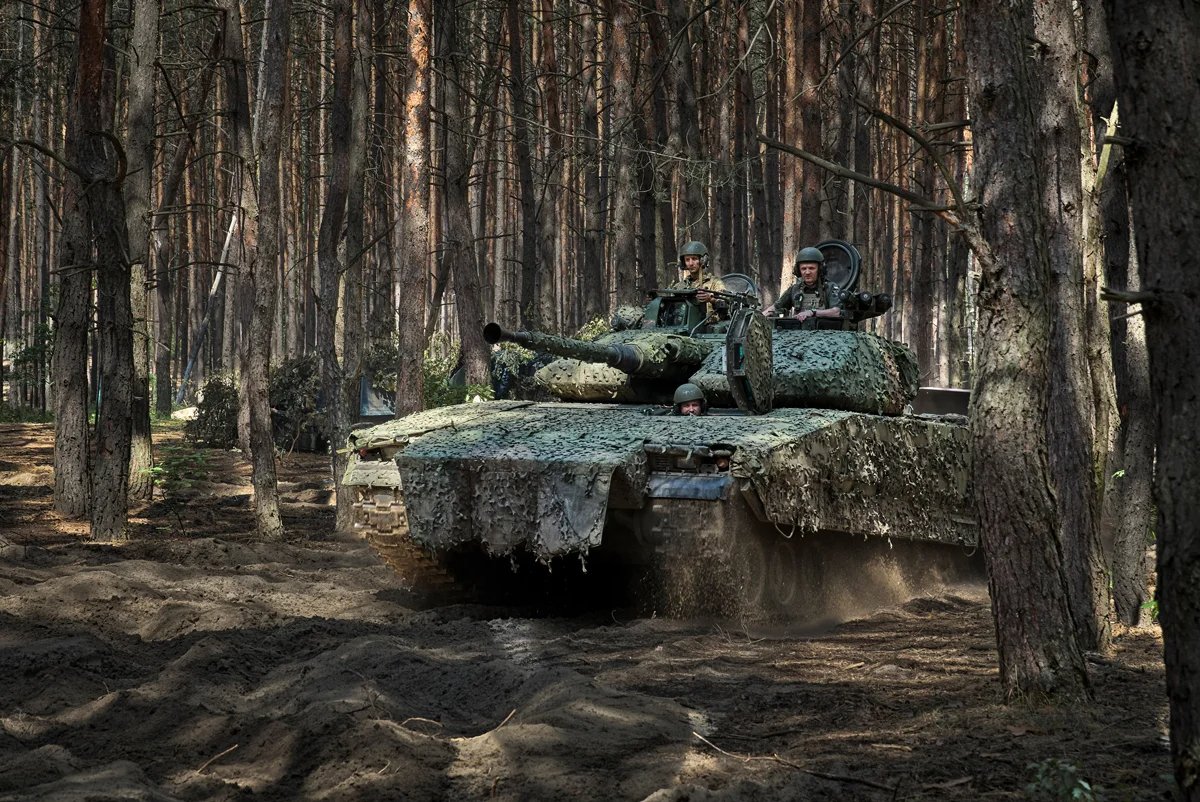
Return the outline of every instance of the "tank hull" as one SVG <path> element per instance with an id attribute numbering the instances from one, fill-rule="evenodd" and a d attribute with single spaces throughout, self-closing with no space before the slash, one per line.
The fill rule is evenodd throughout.
<path id="1" fill-rule="evenodd" d="M 714 612 L 767 612 L 775 616 L 812 608 L 811 590 L 828 582 L 815 576 L 828 554 L 851 544 L 863 554 L 919 543 L 946 554 L 965 554 L 978 543 L 970 505 L 968 437 L 964 420 L 953 416 L 886 416 L 826 409 L 783 408 L 764 415 L 719 414 L 697 417 L 673 416 L 654 406 L 497 401 L 430 410 L 355 433 L 345 484 L 356 489 L 355 523 L 408 584 L 444 589 L 452 583 L 444 571 L 450 555 L 474 552 L 517 561 L 609 561 L 636 567 L 652 579 L 656 608 L 681 615 L 708 607 Z"/>

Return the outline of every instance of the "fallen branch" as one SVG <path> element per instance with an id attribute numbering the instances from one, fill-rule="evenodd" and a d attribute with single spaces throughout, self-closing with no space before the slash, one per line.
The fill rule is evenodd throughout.
<path id="1" fill-rule="evenodd" d="M 195 770 L 195 774 L 198 775 L 205 771 L 212 763 L 225 756 L 237 749 L 239 745 L 235 744 L 207 760 L 200 767 Z"/>
<path id="2" fill-rule="evenodd" d="M 743 762 L 762 761 L 775 762 L 817 778 L 838 782 L 864 785 L 873 788 L 891 793 L 896 791 L 897 787 L 874 782 L 874 781 L 843 775 L 832 774 L 808 769 L 785 759 L 776 754 L 769 756 L 748 756 L 735 754 L 720 748 L 698 733 L 692 732 L 695 737 L 713 749 L 720 753 Z"/>

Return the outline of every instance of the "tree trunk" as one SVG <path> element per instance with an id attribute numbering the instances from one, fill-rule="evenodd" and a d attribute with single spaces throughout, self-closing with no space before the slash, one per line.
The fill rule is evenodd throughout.
<path id="1" fill-rule="evenodd" d="M 667 0 L 669 29 L 674 51 L 674 72 L 676 83 L 676 116 L 683 160 L 682 165 L 681 219 L 677 221 L 679 228 L 677 245 L 688 240 L 698 240 L 710 245 L 711 237 L 704 195 L 706 161 L 702 156 L 699 117 L 695 87 L 692 39 L 689 23 L 689 13 L 686 0 Z"/>
<path id="2" fill-rule="evenodd" d="M 1200 85 L 1193 79 L 1200 54 L 1200 8 L 1191 3 L 1120 3 L 1105 1 L 1112 43 L 1123 131 L 1134 143 L 1126 151 L 1143 296 L 1152 393 L 1157 405 L 1157 469 L 1155 475 L 1155 498 L 1158 508 L 1157 543 L 1159 615 L 1163 631 L 1173 762 L 1181 797 L 1188 802 L 1200 801 L 1200 537 L 1195 524 L 1200 518 L 1200 417 L 1195 413 L 1200 406 L 1200 327 L 1195 314 L 1195 301 L 1200 295 L 1200 276 L 1195 269 L 1195 255 L 1200 252 L 1200 197 L 1195 190 L 1198 158 L 1194 147 L 1200 139 Z"/>
<path id="3" fill-rule="evenodd" d="M 1081 114 L 1078 83 L 1078 49 L 1072 4 L 1067 0 L 1034 4 L 1034 35 L 1041 44 L 1041 57 L 1030 62 L 1029 69 L 1037 72 L 1045 99 L 1032 111 L 1040 163 L 1039 182 L 1051 281 L 1051 381 L 1049 385 L 1048 428 L 1049 462 L 1054 485 L 1070 601 L 1080 647 L 1086 650 L 1102 649 L 1108 638 L 1109 601 L 1106 572 L 1099 542 L 1099 489 L 1095 455 L 1095 414 L 1093 384 L 1087 353 L 1082 241 L 1084 232 L 1082 183 L 1080 165 Z"/>
<path id="4" fill-rule="evenodd" d="M 338 248 L 342 238 L 349 188 L 350 153 L 352 132 L 351 106 L 354 65 L 351 4 L 349 0 L 333 0 L 330 7 L 333 24 L 333 84 L 330 102 L 327 148 L 329 155 L 326 165 L 326 192 L 318 239 L 319 288 L 315 296 L 317 311 L 317 349 L 320 359 L 321 394 L 324 405 L 324 433 L 331 446 L 331 468 L 340 487 L 339 467 L 344 468 L 344 458 L 336 453 L 349 436 L 351 419 L 347 404 L 344 370 L 338 354 L 336 325 L 343 268 L 338 256 Z M 346 326 L 357 328 L 357 323 Z"/>
<path id="5" fill-rule="evenodd" d="M 80 5 L 78 55 L 72 101 L 66 126 L 66 156 L 72 168 L 65 173 L 66 196 L 60 245 L 58 303 L 56 312 L 53 368 L 56 428 L 54 454 L 56 512 L 68 518 L 87 517 L 91 508 L 91 488 L 89 467 L 88 392 L 87 362 L 92 253 L 89 225 L 89 197 L 83 193 L 92 190 L 90 175 L 82 172 L 93 146 L 88 132 L 100 130 L 100 100 L 102 89 L 105 0 L 89 0 Z"/>
<path id="6" fill-rule="evenodd" d="M 531 140 L 524 68 L 523 26 L 517 0 L 507 0 L 507 22 L 509 41 L 509 84 L 513 113 L 512 122 L 520 198 L 521 244 L 521 320 L 524 328 L 542 328 L 548 323 L 539 302 L 541 296 L 540 287 L 547 279 L 545 271 L 538 261 L 538 226 L 534 188 Z M 452 57 L 459 58 L 467 54 L 454 53 Z M 466 123 L 465 114 L 460 123 Z"/>
<path id="7" fill-rule="evenodd" d="M 132 434 L 130 456 L 129 494 L 131 498 L 148 499 L 152 493 L 149 366 L 150 351 L 148 275 L 150 271 L 149 247 L 150 207 L 155 158 L 155 64 L 158 53 L 159 1 L 155 0 L 136 0 L 135 5 L 130 74 L 127 151 L 128 175 L 125 185 L 125 200 L 131 264 L 131 300 L 134 325 L 133 344 L 134 386 L 132 396 Z"/>
<path id="8" fill-rule="evenodd" d="M 581 140 L 583 180 L 583 214 L 582 255 L 578 277 L 580 288 L 580 306 L 584 323 L 603 315 L 608 307 L 608 288 L 604 270 L 603 251 L 604 204 L 601 196 L 599 134 L 598 69 L 595 65 L 599 60 L 594 10 L 582 11 L 582 56 L 584 63 L 584 80 L 581 108 Z"/>
<path id="9" fill-rule="evenodd" d="M 1140 315 L 1109 321 L 1109 308 L 1089 293 L 1091 319 L 1089 351 L 1093 356 L 1093 377 L 1115 376 L 1115 398 L 1101 398 L 1096 406 L 1110 415 L 1110 438 L 1101 438 L 1102 418 L 1098 418 L 1098 443 L 1112 442 L 1106 465 L 1101 465 L 1103 484 L 1101 531 L 1109 556 L 1113 600 L 1117 621 L 1130 626 L 1146 626 L 1153 620 L 1148 607 L 1150 555 L 1154 511 L 1152 497 L 1154 429 L 1144 321 Z M 1109 34 L 1101 0 L 1089 0 L 1084 5 L 1088 73 L 1084 75 L 1091 120 L 1091 131 L 1089 219 L 1092 225 L 1086 241 L 1097 276 L 1092 281 L 1135 291 L 1140 289 L 1136 261 L 1130 258 L 1131 242 L 1128 189 L 1122 149 L 1105 143 L 1106 134 L 1116 132 L 1118 112 Z M 1108 366 L 1097 364 L 1105 354 L 1110 360 Z"/>
<path id="10" fill-rule="evenodd" d="M 104 540 L 124 540 L 126 536 L 133 385 L 133 320 L 130 300 L 131 286 L 130 252 L 122 186 L 125 176 L 118 154 L 103 140 L 113 134 L 116 102 L 113 72 L 105 76 L 98 105 L 99 116 L 89 141 L 90 147 L 81 166 L 92 188 L 88 193 L 89 228 L 96 256 L 97 331 L 95 340 L 99 398 L 96 420 L 92 482 L 92 537 Z M 106 52 L 106 66 L 113 57 Z"/>
<path id="11" fill-rule="evenodd" d="M 473 151 L 466 135 L 468 118 L 462 99 L 464 89 L 462 84 L 468 71 L 463 69 L 465 54 L 459 34 L 460 19 L 457 11 L 449 11 L 438 23 L 444 26 L 439 40 L 439 73 L 446 77 L 444 88 L 445 120 L 445 167 L 444 209 L 446 234 L 444 256 L 447 272 L 453 277 L 455 301 L 458 316 L 462 355 L 468 385 L 488 384 L 488 361 L 490 350 L 482 335 L 484 323 L 480 299 L 479 278 L 469 206 L 470 177 Z M 515 11 L 509 6 L 509 25 L 516 24 Z M 536 245 L 536 238 L 530 243 Z"/>
<path id="12" fill-rule="evenodd" d="M 641 296 L 637 285 L 636 222 L 637 204 L 635 175 L 636 151 L 633 135 L 634 123 L 633 93 L 637 83 L 635 79 L 635 64 L 640 47 L 631 9 L 627 0 L 607 0 L 606 7 L 612 31 L 612 105 L 610 146 L 613 154 L 612 163 L 612 256 L 614 268 L 614 291 L 609 312 L 623 304 L 636 303 Z"/>
<path id="13" fill-rule="evenodd" d="M 1079 697 L 1087 690 L 1086 668 L 1076 638 L 1058 533 L 1059 521 L 1047 452 L 1047 414 L 1052 329 L 1047 299 L 1051 279 L 1047 241 L 1047 212 L 1042 205 L 1042 165 L 1029 155 L 1040 153 L 1034 122 L 1047 95 L 1026 62 L 1033 37 L 1032 3 L 984 2 L 968 16 L 966 27 L 977 180 L 981 202 L 978 229 L 985 241 L 973 242 L 982 274 L 978 300 L 980 347 L 971 421 L 977 510 L 988 571 L 1003 687 L 1009 696 L 1037 695 Z"/>
<path id="14" fill-rule="evenodd" d="M 342 448 L 358 415 L 365 319 L 364 310 L 364 277 L 363 264 L 367 248 L 365 244 L 365 176 L 368 133 L 372 120 L 368 112 L 368 78 L 374 57 L 372 44 L 367 32 L 371 30 L 372 16 L 365 0 L 355 0 L 354 7 L 357 34 L 355 38 L 355 60 L 350 99 L 351 140 L 349 145 L 346 248 L 347 260 L 343 285 L 343 305 L 344 325 L 342 356 L 342 396 L 337 400 L 346 413 L 345 431 L 336 431 L 331 450 L 332 467 L 335 486 L 337 517 L 336 525 L 339 531 L 349 531 L 352 526 L 352 509 L 353 493 L 341 483 L 349 455 Z"/>
<path id="15" fill-rule="evenodd" d="M 241 266 L 245 292 L 236 293 L 236 306 L 245 334 L 237 350 L 242 372 L 240 429 L 251 460 L 256 532 L 262 539 L 277 540 L 283 538 L 283 525 L 279 512 L 269 394 L 270 341 L 278 286 L 275 279 L 279 252 L 279 188 L 278 167 L 284 95 L 284 77 L 288 55 L 290 0 L 272 0 L 267 8 L 261 55 L 262 65 L 259 126 L 251 126 L 248 83 L 237 0 L 227 0 L 225 51 L 230 63 L 230 96 L 238 162 L 241 229 L 238 233 L 234 261 Z M 260 142 L 253 141 L 253 127 L 259 127 Z M 256 155 L 256 145 L 266 149 Z"/>
<path id="16" fill-rule="evenodd" d="M 423 409 L 423 317 L 426 292 L 430 226 L 429 151 L 431 25 L 432 21 L 430 0 L 409 0 L 408 9 L 409 48 L 408 69 L 405 80 L 404 151 L 401 185 L 404 213 L 398 276 L 400 295 L 398 327 L 399 341 L 395 410 L 398 417 Z"/>
<path id="17" fill-rule="evenodd" d="M 820 107 L 819 86 L 823 75 L 821 65 L 821 0 L 801 0 L 802 8 L 800 15 L 801 52 L 800 61 L 802 85 L 798 94 L 801 147 L 813 152 L 822 152 L 822 127 Z M 818 167 L 806 162 L 801 165 L 800 185 L 793 190 L 799 193 L 799 244 L 800 248 L 814 245 L 821 237 L 821 223 L 822 173 Z M 791 257 L 785 254 L 785 260 Z"/>

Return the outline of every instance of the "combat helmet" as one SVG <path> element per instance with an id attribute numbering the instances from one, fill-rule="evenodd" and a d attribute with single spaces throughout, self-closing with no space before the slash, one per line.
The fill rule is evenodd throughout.
<path id="1" fill-rule="evenodd" d="M 694 240 L 686 242 L 679 250 L 678 256 L 680 267 L 682 268 L 685 256 L 696 256 L 700 257 L 700 263 L 702 268 L 706 268 L 709 260 L 708 255 L 708 250 L 702 242 Z"/>
<path id="2" fill-rule="evenodd" d="M 824 281 L 826 277 L 825 264 L 824 266 L 825 258 L 823 253 L 820 249 L 810 246 L 801 249 L 796 255 L 795 266 L 798 275 L 798 268 L 801 263 L 817 263 L 819 267 L 818 272 L 818 281 Z"/>
<path id="3" fill-rule="evenodd" d="M 675 414 L 679 414 L 683 404 L 694 401 L 700 401 L 702 413 L 706 413 L 708 408 L 707 399 L 700 387 L 692 383 L 688 382 L 681 385 L 676 389 L 673 398 L 673 406 Z"/>

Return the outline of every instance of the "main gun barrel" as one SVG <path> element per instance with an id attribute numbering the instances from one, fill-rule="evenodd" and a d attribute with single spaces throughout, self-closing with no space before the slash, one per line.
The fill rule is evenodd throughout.
<path id="1" fill-rule="evenodd" d="M 678 335 L 655 332 L 638 333 L 637 339 L 630 342 L 610 343 L 598 343 L 530 331 L 508 331 L 493 321 L 484 327 L 484 340 L 490 344 L 506 341 L 519 344 L 530 349 L 587 362 L 603 363 L 629 374 L 653 378 L 678 378 L 690 375 L 711 351 L 714 346 L 710 343 Z"/>

